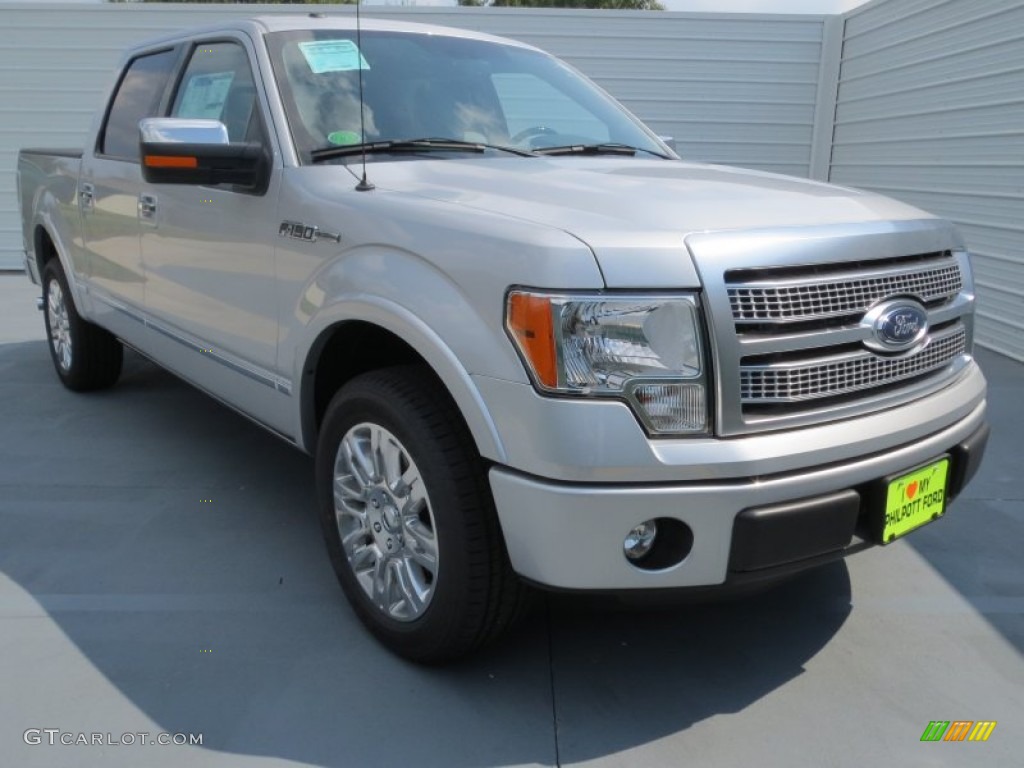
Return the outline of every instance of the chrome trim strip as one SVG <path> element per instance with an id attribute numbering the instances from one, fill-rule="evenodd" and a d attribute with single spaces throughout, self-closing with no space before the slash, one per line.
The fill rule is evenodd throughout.
<path id="1" fill-rule="evenodd" d="M 812 427 L 846 419 L 864 416 L 891 408 L 912 403 L 954 385 L 968 375 L 973 359 L 970 355 L 964 354 L 952 360 L 948 365 L 948 375 L 927 377 L 922 381 L 912 381 L 908 384 L 901 384 L 898 389 L 884 391 L 880 393 L 866 392 L 863 398 L 838 403 L 814 400 L 804 401 L 798 405 L 807 406 L 794 413 L 750 413 L 744 414 L 749 433 L 797 427 Z"/>
<path id="2" fill-rule="evenodd" d="M 737 336 L 741 351 L 741 356 L 746 357 L 765 354 L 781 353 L 832 347 L 847 344 L 863 342 L 871 333 L 857 324 L 850 324 L 828 329 L 803 332 L 786 332 L 784 328 L 779 328 L 779 334 L 761 334 L 741 333 Z M 930 327 L 935 327 L 956 319 L 969 311 L 972 303 L 971 298 L 961 293 L 948 303 L 929 311 L 928 315 Z"/>
<path id="3" fill-rule="evenodd" d="M 966 331 L 960 323 L 951 328 L 930 336 L 925 344 L 911 353 L 888 357 L 865 350 L 809 359 L 761 364 L 741 364 L 741 401 L 743 405 L 797 404 L 804 401 L 840 396 L 898 384 L 902 380 L 924 375 L 939 370 L 966 353 Z"/>
<path id="4" fill-rule="evenodd" d="M 274 373 L 236 357 L 226 352 L 203 343 L 177 329 L 154 319 L 146 313 L 141 312 L 105 295 L 96 294 L 96 298 L 116 310 L 160 334 L 179 343 L 193 351 L 255 381 L 265 385 L 283 394 L 290 396 L 292 391 L 291 381 Z"/>
<path id="5" fill-rule="evenodd" d="M 725 278 L 736 324 L 783 324 L 821 320 L 863 313 L 878 301 L 887 297 L 909 295 L 926 302 L 955 296 L 962 290 L 963 281 L 957 262 L 951 255 L 907 265 L 899 265 L 884 269 L 858 271 L 852 270 L 819 275 L 810 274 L 794 277 L 774 279 L 769 278 L 734 282 Z M 811 311 L 815 307 L 838 306 L 826 311 Z"/>
<path id="6" fill-rule="evenodd" d="M 93 291 L 93 297 L 103 302 L 112 308 L 144 326 L 147 324 L 144 315 L 133 309 L 99 292 Z"/>

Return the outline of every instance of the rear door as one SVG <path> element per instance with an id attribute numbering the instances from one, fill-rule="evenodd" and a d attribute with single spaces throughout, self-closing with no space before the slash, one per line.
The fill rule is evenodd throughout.
<path id="1" fill-rule="evenodd" d="M 142 333 L 141 313 L 145 304 L 146 278 L 140 250 L 139 208 L 142 180 L 139 158 L 138 123 L 140 119 L 157 114 L 165 107 L 171 76 L 179 57 L 179 50 L 171 46 L 134 57 L 126 66 L 114 91 L 97 135 L 96 145 L 84 152 L 78 187 L 78 202 L 83 224 L 86 275 L 96 312 L 104 317 L 104 324 L 126 339 L 138 341 Z"/>

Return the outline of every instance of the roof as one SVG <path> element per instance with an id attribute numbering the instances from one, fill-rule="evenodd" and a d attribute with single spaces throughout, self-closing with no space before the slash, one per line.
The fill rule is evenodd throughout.
<path id="1" fill-rule="evenodd" d="M 242 30 L 256 36 L 272 32 L 304 30 L 337 30 L 350 31 L 358 29 L 355 14 L 337 15 L 303 14 L 258 15 L 247 19 L 226 20 L 219 23 L 179 30 L 172 34 L 164 35 L 144 41 L 134 49 L 149 47 L 153 44 L 185 39 L 199 35 L 234 30 Z M 511 39 L 454 27 L 388 20 L 377 18 L 362 18 L 359 25 L 363 31 L 384 31 L 453 37 L 491 42 L 536 50 L 533 46 Z"/>

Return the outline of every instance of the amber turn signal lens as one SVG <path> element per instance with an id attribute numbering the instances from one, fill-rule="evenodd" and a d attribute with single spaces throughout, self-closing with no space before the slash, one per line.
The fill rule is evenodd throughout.
<path id="1" fill-rule="evenodd" d="M 520 292 L 513 292 L 509 296 L 507 325 L 539 382 L 546 387 L 554 389 L 557 385 L 557 375 L 556 358 L 551 302 L 549 298 Z"/>
<path id="2" fill-rule="evenodd" d="M 176 156 L 146 155 L 144 159 L 146 167 L 157 167 L 196 168 L 198 165 L 197 158 L 192 156 Z"/>

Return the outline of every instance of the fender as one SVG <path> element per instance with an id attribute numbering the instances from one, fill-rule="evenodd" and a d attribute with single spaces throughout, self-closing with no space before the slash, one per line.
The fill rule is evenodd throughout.
<path id="1" fill-rule="evenodd" d="M 72 259 L 69 254 L 68 244 L 60 234 L 57 226 L 49 212 L 53 207 L 48 207 L 34 217 L 32 230 L 31 255 L 32 260 L 39 274 L 39 284 L 42 289 L 42 271 L 36 247 L 36 232 L 40 227 L 52 242 L 58 259 L 63 269 L 75 307 L 81 316 L 88 318 L 92 314 L 89 310 L 91 304 L 87 305 L 88 297 L 87 289 L 80 280 Z M 53 197 L 47 192 L 48 197 Z"/>
<path id="2" fill-rule="evenodd" d="M 405 251 L 362 246 L 330 260 L 307 285 L 292 311 L 293 326 L 282 330 L 281 349 L 283 367 L 290 370 L 299 390 L 297 435 L 304 450 L 312 451 L 315 428 L 311 404 L 313 381 L 308 375 L 310 356 L 318 353 L 323 339 L 336 326 L 347 321 L 369 322 L 399 337 L 423 357 L 448 390 L 467 423 L 481 455 L 498 462 L 506 461 L 506 452 L 493 419 L 470 374 L 483 373 L 500 378 L 527 381 L 525 373 L 510 343 L 504 355 L 495 347 L 494 338 L 504 338 L 500 305 L 495 307 L 487 318 L 461 289 L 425 259 Z"/>
<path id="3" fill-rule="evenodd" d="M 496 462 L 506 462 L 506 452 L 494 421 L 471 377 L 456 355 L 435 331 L 420 318 L 394 301 L 366 294 L 351 294 L 343 297 L 319 314 L 309 329 L 311 340 L 296 351 L 303 365 L 296 368 L 301 414 L 299 429 L 300 447 L 311 453 L 314 448 L 311 400 L 313 379 L 301 375 L 310 353 L 318 350 L 320 339 L 340 323 L 357 320 L 379 326 L 405 341 L 422 356 L 450 393 L 467 424 L 481 455 Z"/>

